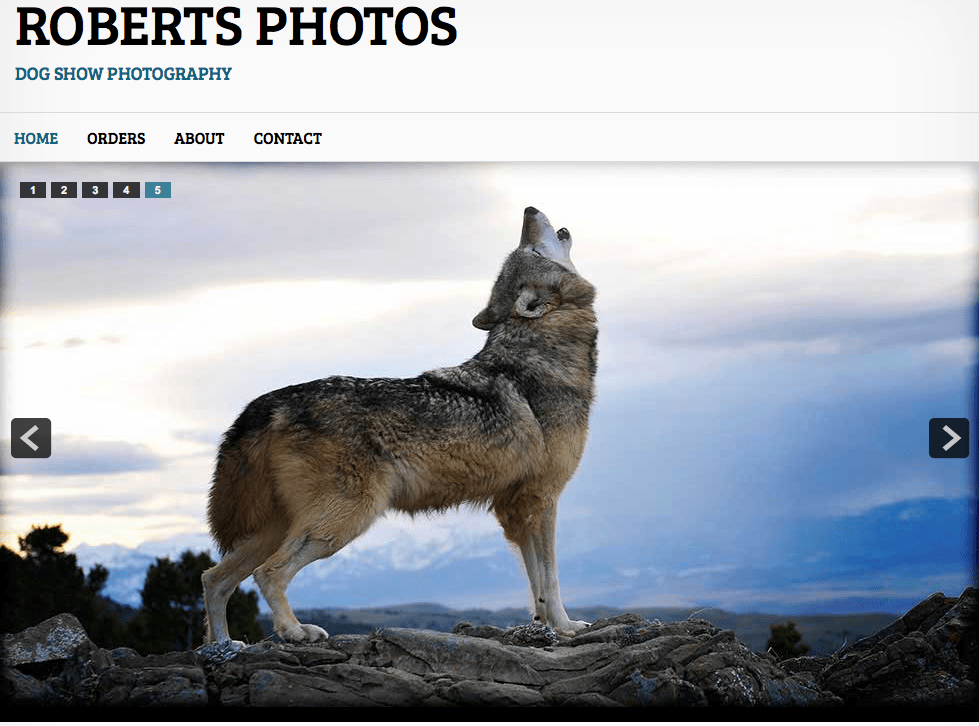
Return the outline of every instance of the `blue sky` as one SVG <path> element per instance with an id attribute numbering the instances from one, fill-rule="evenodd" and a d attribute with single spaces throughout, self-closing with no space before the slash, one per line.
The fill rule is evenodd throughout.
<path id="1" fill-rule="evenodd" d="M 329 375 L 404 376 L 463 361 L 477 351 L 486 335 L 468 323 L 484 304 L 502 259 L 518 240 L 522 208 L 534 204 L 573 233 L 575 266 L 598 287 L 599 347 L 598 393 L 586 455 L 560 502 L 559 549 L 563 596 L 570 604 L 691 605 L 818 611 L 896 610 L 940 589 L 956 594 L 974 578 L 974 472 L 965 461 L 929 459 L 926 428 L 931 417 L 970 417 L 976 365 L 975 304 L 979 243 L 976 170 L 964 166 L 424 165 L 9 166 L 3 169 L 4 308 L 1 409 L 5 418 L 45 415 L 54 421 L 54 456 L 44 462 L 4 459 L 2 541 L 10 547 L 32 524 L 61 523 L 80 554 L 108 557 L 111 545 L 154 554 L 207 545 L 204 509 L 215 444 L 246 402 L 269 389 Z M 306 606 L 383 604 L 421 598 L 453 605 L 521 605 L 527 596 L 522 574 L 490 515 L 465 509 L 440 518 L 388 517 L 334 558 L 302 572 L 291 590 Z M 172 200 L 16 200 L 16 181 L 34 177 L 170 179 Z"/>

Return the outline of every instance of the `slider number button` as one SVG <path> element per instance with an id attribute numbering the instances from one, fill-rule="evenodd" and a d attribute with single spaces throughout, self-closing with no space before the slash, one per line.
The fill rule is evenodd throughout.
<path id="1" fill-rule="evenodd" d="M 169 199 L 171 196 L 171 182 L 145 182 L 145 198 L 149 199 L 160 198 L 164 198 Z"/>

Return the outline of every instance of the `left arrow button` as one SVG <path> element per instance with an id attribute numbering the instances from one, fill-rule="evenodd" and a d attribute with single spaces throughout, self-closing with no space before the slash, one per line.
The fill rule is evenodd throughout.
<path id="1" fill-rule="evenodd" d="M 35 452 L 40 448 L 35 443 L 30 440 L 30 436 L 38 431 L 38 427 L 34 425 L 24 434 L 19 438 L 23 441 Z"/>
<path id="2" fill-rule="evenodd" d="M 16 458 L 48 458 L 51 454 L 51 420 L 46 418 L 16 418 L 11 420 L 11 457 Z"/>

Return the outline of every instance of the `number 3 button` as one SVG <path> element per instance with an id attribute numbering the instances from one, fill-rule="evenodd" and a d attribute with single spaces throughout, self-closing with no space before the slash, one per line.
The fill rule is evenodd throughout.
<path id="1" fill-rule="evenodd" d="M 108 198 L 108 182 L 82 182 L 82 198 Z"/>

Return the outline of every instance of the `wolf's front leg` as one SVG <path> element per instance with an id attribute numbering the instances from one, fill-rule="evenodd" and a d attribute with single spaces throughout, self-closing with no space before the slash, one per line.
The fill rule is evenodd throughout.
<path id="1" fill-rule="evenodd" d="M 534 621 L 542 623 L 546 621 L 546 614 L 542 592 L 538 559 L 532 536 L 528 536 L 524 542 L 520 545 L 520 549 L 527 573 L 533 601 Z"/>
<path id="2" fill-rule="evenodd" d="M 540 590 L 537 596 L 537 611 L 544 622 L 560 634 L 570 636 L 590 625 L 587 621 L 570 620 L 562 603 L 558 579 L 556 551 L 556 504 L 541 513 L 532 535 L 533 551 L 537 559 L 537 571 Z"/>

